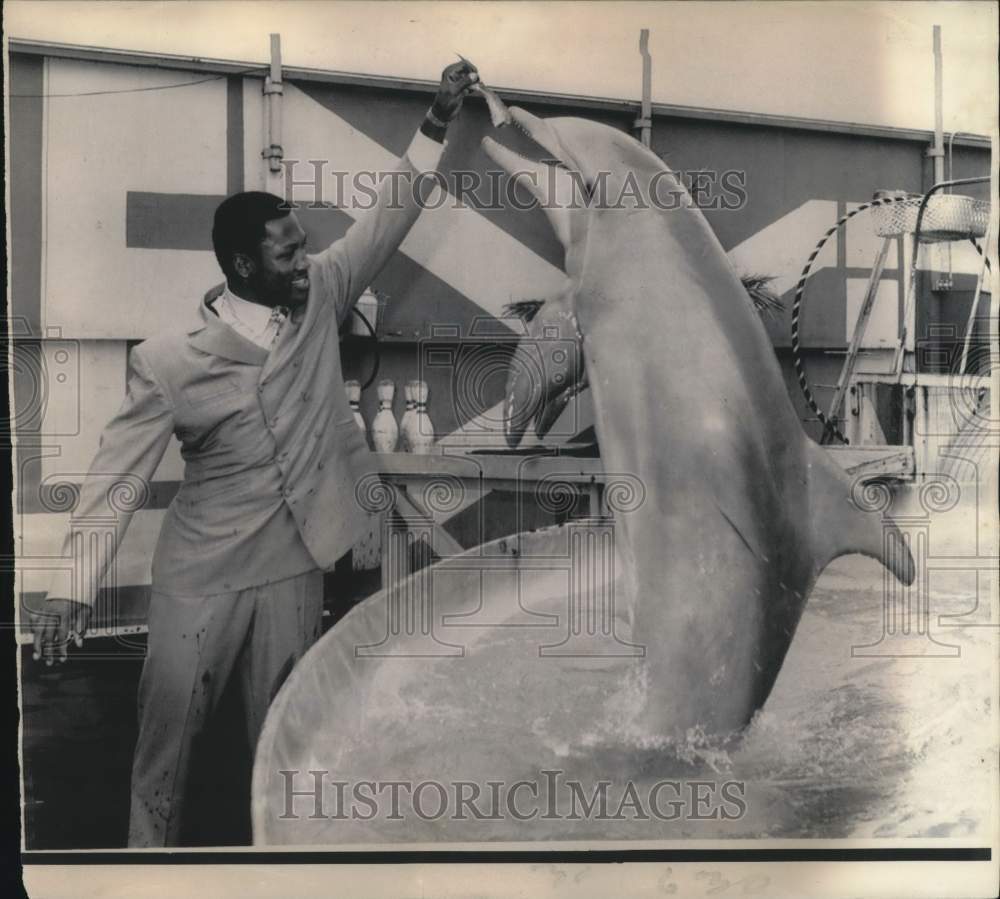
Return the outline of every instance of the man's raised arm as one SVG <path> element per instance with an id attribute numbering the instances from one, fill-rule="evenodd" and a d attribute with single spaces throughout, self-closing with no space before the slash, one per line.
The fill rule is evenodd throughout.
<path id="1" fill-rule="evenodd" d="M 382 178 L 374 204 L 360 214 L 345 236 L 314 257 L 312 262 L 321 268 L 327 287 L 336 299 L 338 321 L 342 322 L 363 292 L 397 249 L 420 214 L 421 208 L 417 182 L 422 174 L 435 170 L 443 152 L 447 125 L 458 115 L 465 95 L 479 80 L 477 70 L 470 62 L 463 60 L 444 69 L 437 95 L 395 173 L 388 173 Z"/>

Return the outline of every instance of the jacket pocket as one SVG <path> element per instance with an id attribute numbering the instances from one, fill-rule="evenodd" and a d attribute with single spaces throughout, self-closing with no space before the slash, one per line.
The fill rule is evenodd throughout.
<path id="1" fill-rule="evenodd" d="M 232 377 L 216 378 L 206 383 L 189 385 L 183 388 L 182 392 L 185 402 L 192 407 L 196 407 L 228 397 L 240 392 L 241 388 L 239 381 Z"/>

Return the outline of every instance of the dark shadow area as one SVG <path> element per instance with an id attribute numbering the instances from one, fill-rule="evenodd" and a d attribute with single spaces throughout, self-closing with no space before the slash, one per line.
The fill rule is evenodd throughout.
<path id="1" fill-rule="evenodd" d="M 127 841 L 130 773 L 136 737 L 136 696 L 145 650 L 145 636 L 89 638 L 64 666 L 49 668 L 32 660 L 31 646 L 21 646 L 24 780 L 26 847 L 33 850 L 123 848 Z M 224 692 L 217 712 L 195 746 L 181 842 L 187 846 L 237 846 L 251 843 L 249 804 L 252 760 L 247 738 L 238 678 L 233 678 Z M 325 576 L 326 612 L 323 630 L 327 630 L 359 600 L 380 588 L 380 571 L 353 572 L 349 555 Z"/>

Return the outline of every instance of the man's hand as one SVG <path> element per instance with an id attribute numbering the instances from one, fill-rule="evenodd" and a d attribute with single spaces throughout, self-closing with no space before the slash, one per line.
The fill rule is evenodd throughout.
<path id="1" fill-rule="evenodd" d="M 46 600 L 41 611 L 29 612 L 29 619 L 33 633 L 34 660 L 44 658 L 46 665 L 50 666 L 57 660 L 61 663 L 66 661 L 69 642 L 71 638 L 79 649 L 84 644 L 82 639 L 88 627 L 92 608 L 84 604 L 65 599 L 52 598 Z"/>
<path id="2" fill-rule="evenodd" d="M 446 124 L 457 116 L 464 98 L 475 84 L 479 82 L 479 76 L 476 67 L 468 60 L 463 59 L 448 66 L 443 70 L 440 86 L 431 109 L 431 114 L 441 122 Z"/>

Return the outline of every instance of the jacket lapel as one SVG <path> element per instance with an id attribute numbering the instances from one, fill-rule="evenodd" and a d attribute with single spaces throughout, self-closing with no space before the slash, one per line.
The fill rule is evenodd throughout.
<path id="1" fill-rule="evenodd" d="M 317 330 L 317 319 L 323 309 L 324 304 L 317 290 L 317 283 L 320 275 L 311 263 L 310 270 L 310 289 L 306 303 L 292 311 L 290 318 L 282 328 L 267 358 L 261 378 L 269 378 L 290 360 L 300 354 L 306 341 L 316 338 Z"/>
<path id="2" fill-rule="evenodd" d="M 262 366 L 268 357 L 268 352 L 242 336 L 221 321 L 216 313 L 209 306 L 222 292 L 222 285 L 209 291 L 199 307 L 202 325 L 190 333 L 192 345 L 201 350 L 230 360 L 258 366 Z"/>

